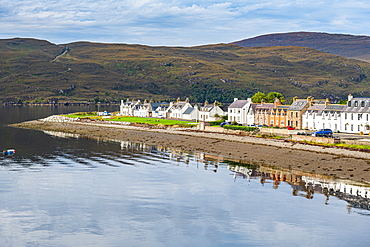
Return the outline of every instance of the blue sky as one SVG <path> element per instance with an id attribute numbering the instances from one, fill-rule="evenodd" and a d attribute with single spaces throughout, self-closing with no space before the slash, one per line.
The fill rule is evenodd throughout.
<path id="1" fill-rule="evenodd" d="M 59 44 L 80 41 L 139 44 L 158 46 L 190 46 L 220 43 L 227 43 L 265 34 L 300 31 L 308 31 L 362 35 L 370 35 L 370 0 L 332 0 L 328 1 L 320 0 L 273 0 L 263 1 L 247 0 L 227 1 L 217 0 L 213 1 L 201 0 L 104 0 L 0 0 L 0 39 L 22 37 L 42 39 Z"/>

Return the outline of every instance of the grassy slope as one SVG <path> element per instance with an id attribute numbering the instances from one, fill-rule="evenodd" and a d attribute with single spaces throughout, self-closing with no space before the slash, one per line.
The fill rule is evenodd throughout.
<path id="1" fill-rule="evenodd" d="M 348 58 L 353 58 L 370 62 L 370 36 L 361 36 L 338 34 L 333 34 L 313 32 L 292 32 L 290 33 L 280 33 L 263 35 L 239 41 L 233 42 L 235 44 L 245 47 L 256 47 L 285 46 L 294 46 L 309 47 L 320 51 L 338 55 Z"/>
<path id="2" fill-rule="evenodd" d="M 344 99 L 348 93 L 369 96 L 370 71 L 368 63 L 324 53 L 309 48 L 293 47 L 244 48 L 239 46 L 222 44 L 188 48 L 166 47 L 152 47 L 136 45 L 112 44 L 98 44 L 82 42 L 67 44 L 68 52 L 54 61 L 55 57 L 63 53 L 65 45 L 57 46 L 44 41 L 18 39 L 14 40 L 0 40 L 0 100 L 19 97 L 25 100 L 37 98 L 55 98 L 73 100 L 91 100 L 95 98 L 111 100 L 128 97 L 134 98 L 162 100 L 189 97 L 193 101 L 202 102 L 206 100 L 211 101 L 231 102 L 234 97 L 245 98 L 258 91 L 268 92 L 277 90 L 289 98 L 296 95 L 303 97 L 311 95 L 318 98 Z"/>

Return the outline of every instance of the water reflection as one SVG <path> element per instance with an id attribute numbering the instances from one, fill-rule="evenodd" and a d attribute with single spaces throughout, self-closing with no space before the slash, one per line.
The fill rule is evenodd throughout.
<path id="1" fill-rule="evenodd" d="M 328 205 L 331 197 L 335 197 L 348 203 L 347 207 L 349 214 L 354 209 L 361 209 L 370 210 L 370 184 L 346 179 L 339 179 L 332 176 L 308 173 L 297 170 L 278 167 L 268 166 L 261 164 L 247 164 L 240 160 L 236 160 L 216 155 L 199 152 L 184 152 L 184 150 L 155 145 L 110 139 L 109 141 L 120 143 L 121 150 L 130 152 L 132 154 L 148 153 L 153 154 L 149 157 L 147 156 L 142 162 L 149 164 L 148 160 L 154 161 L 156 156 L 162 160 L 166 159 L 187 164 L 192 160 L 204 167 L 205 170 L 217 171 L 220 165 L 226 165 L 229 170 L 234 172 L 233 176 L 234 180 L 240 178 L 250 180 L 259 180 L 261 185 L 272 184 L 272 189 L 278 189 L 282 182 L 289 184 L 292 189 L 292 195 L 309 199 L 313 199 L 315 194 L 319 194 L 324 195 L 324 204 Z M 43 131 L 47 134 L 63 138 L 84 138 L 95 139 L 99 142 L 104 142 L 106 139 L 95 138 L 74 134 L 50 131 Z M 108 158 L 115 161 L 114 154 Z M 139 154 L 135 159 L 140 158 Z"/>

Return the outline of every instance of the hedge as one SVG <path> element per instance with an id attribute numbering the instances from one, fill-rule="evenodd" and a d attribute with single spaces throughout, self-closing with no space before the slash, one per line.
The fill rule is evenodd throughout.
<path id="1" fill-rule="evenodd" d="M 229 125 L 224 125 L 223 127 L 226 129 L 237 130 L 246 131 L 250 132 L 255 130 L 256 129 L 258 128 L 254 127 L 245 126 Z"/>
<path id="2" fill-rule="evenodd" d="M 210 126 L 215 126 L 219 125 L 223 122 L 225 121 L 223 120 L 219 120 L 217 121 L 211 121 L 209 122 Z"/>

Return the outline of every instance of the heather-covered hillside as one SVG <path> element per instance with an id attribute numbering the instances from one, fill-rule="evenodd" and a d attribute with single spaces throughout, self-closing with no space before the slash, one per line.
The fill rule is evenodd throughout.
<path id="1" fill-rule="evenodd" d="M 127 98 L 165 100 L 189 97 L 192 102 L 214 101 L 231 102 L 234 97 L 244 98 L 249 97 L 258 91 L 267 92 L 276 91 L 284 94 L 287 98 L 313 96 L 317 98 L 345 99 L 348 94 L 370 96 L 370 74 L 369 63 L 320 52 L 311 48 L 293 47 L 242 47 L 231 44 L 224 44 L 185 48 L 179 47 L 153 47 L 137 45 L 113 44 L 103 44 L 80 42 L 63 45 L 57 45 L 44 41 L 29 39 L 13 39 L 9 40 L 0 40 L 0 101 L 38 101 L 57 100 L 80 101 L 84 100 L 97 101 L 111 101 Z"/>
<path id="2" fill-rule="evenodd" d="M 323 52 L 339 55 L 347 58 L 351 58 L 370 62 L 370 36 L 359 36 L 339 34 L 334 34 L 311 32 L 293 32 L 291 33 L 282 33 L 262 35 L 256 37 L 234 42 L 232 43 L 245 47 L 260 47 L 283 46 L 297 46 L 313 48 Z"/>

